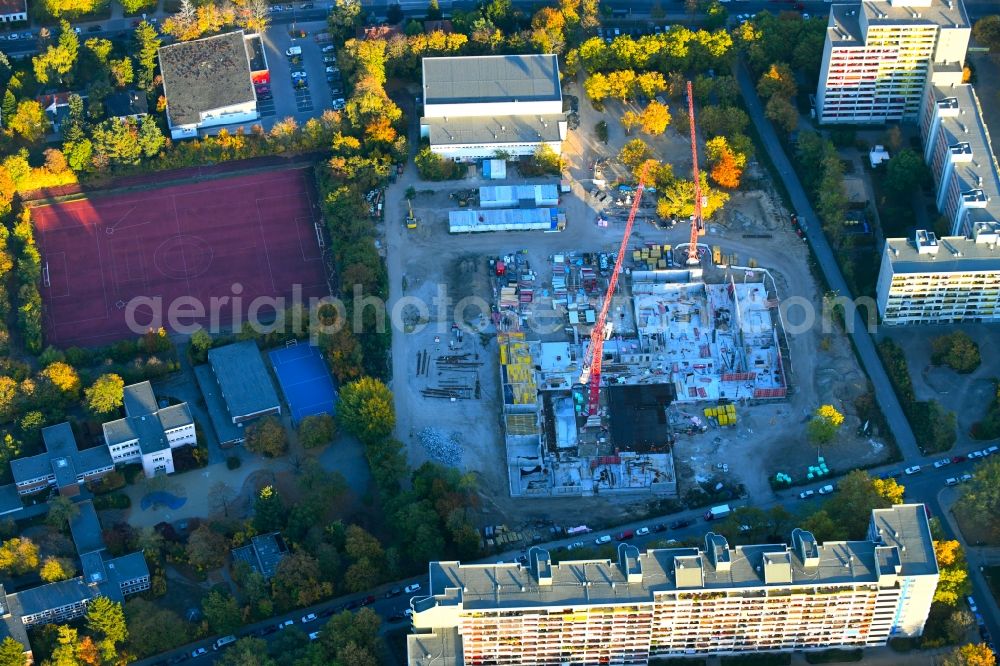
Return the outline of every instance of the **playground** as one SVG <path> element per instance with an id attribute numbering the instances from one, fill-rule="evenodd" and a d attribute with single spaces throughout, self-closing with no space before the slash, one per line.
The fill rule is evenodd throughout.
<path id="1" fill-rule="evenodd" d="M 296 293 L 305 301 L 329 293 L 324 267 L 321 231 L 310 169 L 289 169 L 137 192 L 91 197 L 32 208 L 43 269 L 41 292 L 45 308 L 44 323 L 47 342 L 61 346 L 102 344 L 161 326 L 173 332 L 171 313 L 179 326 L 203 325 L 212 328 L 237 327 L 250 314 L 267 321 L 279 304 L 290 307 Z"/>

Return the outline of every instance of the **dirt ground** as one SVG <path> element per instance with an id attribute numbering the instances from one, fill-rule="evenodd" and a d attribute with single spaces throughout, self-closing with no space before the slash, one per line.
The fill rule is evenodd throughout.
<path id="1" fill-rule="evenodd" d="M 447 211 L 459 207 L 449 194 L 486 185 L 474 167 L 463 181 L 432 183 L 420 181 L 411 162 L 386 197 L 385 247 L 390 278 L 390 302 L 397 305 L 404 296 L 428 305 L 442 291 L 448 294 L 452 307 L 399 306 L 401 315 L 393 336 L 393 384 L 397 405 L 397 435 L 407 447 L 410 463 L 416 466 L 430 457 L 418 434 L 429 427 L 462 443 L 461 469 L 479 474 L 486 523 L 497 520 L 513 525 L 539 519 L 569 522 L 585 514 L 589 523 L 609 522 L 644 509 L 650 498 L 633 497 L 511 500 L 507 477 L 501 426 L 496 336 L 490 327 L 481 334 L 465 334 L 460 343 L 451 326 L 458 319 L 474 326 L 486 321 L 480 309 L 471 306 L 456 316 L 454 302 L 477 296 L 486 307 L 493 299 L 488 270 L 488 258 L 523 251 L 529 264 L 539 272 L 536 292 L 550 288 L 549 258 L 555 253 L 616 251 L 624 225 L 614 217 L 607 228 L 596 227 L 597 203 L 586 194 L 593 187 L 591 167 L 594 159 L 614 156 L 627 138 L 618 119 L 622 110 L 612 103 L 603 114 L 594 111 L 575 83 L 566 90 L 580 98 L 580 125 L 563 146 L 573 190 L 560 201 L 569 223 L 563 233 L 515 232 L 451 236 L 447 230 Z M 843 469 L 871 463 L 887 455 L 882 445 L 854 437 L 859 421 L 853 413 L 853 400 L 867 390 L 867 381 L 858 366 L 848 340 L 835 330 L 827 335 L 817 327 L 790 337 L 792 394 L 787 401 L 754 406 L 743 411 L 736 428 L 710 430 L 694 437 L 681 436 L 675 451 L 683 493 L 687 483 L 712 475 L 715 463 L 727 462 L 730 476 L 746 485 L 752 501 L 765 502 L 773 496 L 766 478 L 781 470 L 799 479 L 816 459 L 816 450 L 805 444 L 805 420 L 819 404 L 831 403 L 847 415 L 842 440 L 825 452 L 829 466 Z M 809 267 L 806 246 L 790 229 L 787 214 L 761 168 L 751 163 L 746 178 L 761 188 L 734 194 L 725 209 L 708 223 L 702 243 L 719 246 L 735 265 L 756 265 L 769 269 L 783 301 L 795 296 L 819 309 L 819 292 Z M 679 176 L 691 168 L 688 139 L 671 129 L 661 138 L 644 137 L 660 158 L 670 160 Z M 631 244 L 687 242 L 688 228 L 679 226 L 664 232 L 643 221 L 636 224 Z M 478 385 L 478 397 L 452 400 L 423 396 L 423 389 L 458 387 L 472 395 Z M 418 230 L 405 229 L 405 190 L 411 185 L 419 192 L 412 204 L 420 222 Z M 458 372 L 439 368 L 439 357 L 463 355 L 469 366 Z M 601 118 L 608 122 L 610 138 L 608 146 L 595 139 L 592 129 Z M 515 172 L 506 182 L 553 182 L 518 178 Z M 796 324 L 796 309 L 787 315 Z M 614 166 L 605 174 L 611 181 Z"/>

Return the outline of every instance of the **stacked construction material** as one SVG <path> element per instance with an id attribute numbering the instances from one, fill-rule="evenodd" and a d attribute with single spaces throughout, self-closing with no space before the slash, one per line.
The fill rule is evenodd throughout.
<path id="1" fill-rule="evenodd" d="M 722 405 L 715 407 L 709 407 L 704 409 L 704 415 L 708 418 L 716 421 L 721 426 L 735 426 L 737 419 L 735 405 L 731 403 L 730 404 Z"/>

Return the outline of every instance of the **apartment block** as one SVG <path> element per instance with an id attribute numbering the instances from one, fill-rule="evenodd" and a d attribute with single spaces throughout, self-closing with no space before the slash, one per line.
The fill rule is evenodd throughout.
<path id="1" fill-rule="evenodd" d="M 924 505 L 911 504 L 873 511 L 867 541 L 818 543 L 810 532 L 794 529 L 790 543 L 731 547 L 723 536 L 709 532 L 703 548 L 677 548 L 640 551 L 632 545 L 619 544 L 617 560 L 552 562 L 548 551 L 532 547 L 527 567 L 516 563 L 465 565 L 458 562 L 431 562 L 428 595 L 411 599 L 413 633 L 408 638 L 408 663 L 412 666 L 459 664 L 645 664 L 655 657 L 829 648 L 833 646 L 867 647 L 884 645 L 890 637 L 921 635 L 938 579 L 938 570 Z"/>
<path id="2" fill-rule="evenodd" d="M 876 288 L 878 309 L 884 324 L 888 325 L 1000 321 L 1000 251 L 997 246 L 1000 241 L 1000 224 L 993 222 L 976 222 L 970 237 L 960 236 L 937 238 L 934 233 L 918 229 L 913 239 L 887 239 Z"/>
<path id="3" fill-rule="evenodd" d="M 979 100 L 972 86 L 961 82 L 961 74 L 935 72 L 932 84 L 928 86 L 919 125 L 924 145 L 924 159 L 931 169 L 936 185 L 936 204 L 940 213 L 950 221 L 950 235 L 971 236 L 978 223 L 1000 222 L 1000 176 L 988 129 L 983 119 Z"/>
<path id="4" fill-rule="evenodd" d="M 820 123 L 878 123 L 918 119 L 932 62 L 961 70 L 971 32 L 971 25 L 961 0 L 872 0 L 864 3 L 838 4 L 831 8 L 816 99 L 816 114 Z"/>

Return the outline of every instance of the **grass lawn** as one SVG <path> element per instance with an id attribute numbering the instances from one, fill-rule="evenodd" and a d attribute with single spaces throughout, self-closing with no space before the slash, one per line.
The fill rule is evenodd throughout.
<path id="1" fill-rule="evenodd" d="M 973 545 L 986 545 L 990 546 L 999 545 L 991 540 L 990 531 L 981 524 L 963 515 L 963 511 L 957 510 L 957 505 L 953 512 L 966 543 Z"/>

